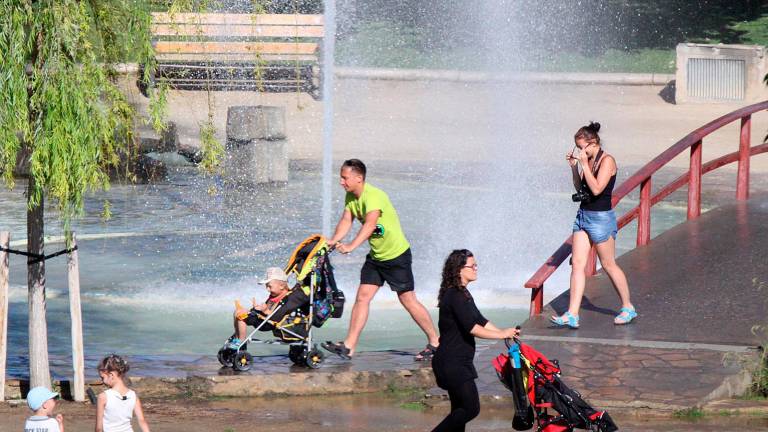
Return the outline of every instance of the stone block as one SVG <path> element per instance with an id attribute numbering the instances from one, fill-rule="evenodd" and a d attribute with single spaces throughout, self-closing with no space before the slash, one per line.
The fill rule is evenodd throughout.
<path id="1" fill-rule="evenodd" d="M 227 149 L 225 168 L 226 176 L 238 183 L 251 184 L 276 183 L 284 183 L 288 181 L 288 162 L 287 145 L 285 141 L 254 140 L 246 144 Z"/>
<path id="2" fill-rule="evenodd" d="M 177 127 L 175 122 L 169 121 L 166 130 L 159 134 L 150 126 L 146 125 L 142 125 L 137 128 L 136 133 L 139 139 L 139 145 L 140 153 L 159 152 L 157 153 L 168 152 L 173 152 L 177 151 L 178 144 L 179 140 Z"/>
<path id="3" fill-rule="evenodd" d="M 248 143 L 254 140 L 265 140 L 269 141 L 278 140 L 284 140 L 286 137 L 285 126 L 285 111 L 284 107 L 257 105 L 259 106 L 232 106 L 228 108 L 227 117 L 226 133 L 227 137 L 227 147 L 234 147 Z"/>

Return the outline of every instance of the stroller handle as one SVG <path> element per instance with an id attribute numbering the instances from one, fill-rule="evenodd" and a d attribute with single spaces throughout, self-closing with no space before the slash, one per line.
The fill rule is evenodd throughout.
<path id="1" fill-rule="evenodd" d="M 507 348 L 510 348 L 513 341 L 518 344 L 520 343 L 518 339 L 516 338 L 505 338 L 504 341 Z M 521 327 L 522 326 L 518 325 L 514 328 L 520 331 Z"/>

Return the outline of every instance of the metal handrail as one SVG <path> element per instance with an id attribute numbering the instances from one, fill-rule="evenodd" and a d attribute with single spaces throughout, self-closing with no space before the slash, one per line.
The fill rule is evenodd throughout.
<path id="1" fill-rule="evenodd" d="M 718 118 L 693 131 L 646 164 L 614 190 L 612 196 L 612 207 L 616 206 L 623 198 L 636 188 L 640 186 L 640 204 L 617 219 L 619 229 L 638 218 L 637 247 L 650 243 L 650 208 L 687 183 L 688 187 L 688 209 L 687 216 L 689 220 L 698 217 L 701 211 L 701 179 L 702 175 L 728 164 L 738 161 L 736 196 L 738 200 L 747 200 L 749 193 L 749 161 L 751 156 L 768 152 L 768 143 L 750 147 L 751 129 L 751 114 L 768 109 L 768 101 L 764 101 L 734 111 Z M 530 312 L 531 316 L 541 313 L 543 306 L 543 284 L 572 253 L 572 234 L 563 243 L 532 276 L 523 286 L 532 289 Z M 703 138 L 738 119 L 741 119 L 740 140 L 739 150 L 703 164 L 701 159 Z M 651 194 L 651 181 L 653 174 L 688 148 L 691 149 L 689 170 L 654 194 Z M 596 251 L 593 245 L 587 264 L 587 275 L 594 275 L 596 271 Z"/>

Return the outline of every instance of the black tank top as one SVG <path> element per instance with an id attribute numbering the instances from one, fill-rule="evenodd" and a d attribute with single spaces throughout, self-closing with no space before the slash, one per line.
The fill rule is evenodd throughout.
<path id="1" fill-rule="evenodd" d="M 591 211 L 607 211 L 612 209 L 611 203 L 612 193 L 615 184 L 616 174 L 611 176 L 609 181 L 601 193 L 597 195 L 593 195 L 584 177 L 582 177 L 581 184 L 582 190 L 588 192 L 591 199 L 587 202 L 582 201 L 580 205 L 580 209 Z M 599 156 L 597 169 L 592 172 L 599 171 L 599 166 L 602 162 L 603 153 L 601 149 Z"/>

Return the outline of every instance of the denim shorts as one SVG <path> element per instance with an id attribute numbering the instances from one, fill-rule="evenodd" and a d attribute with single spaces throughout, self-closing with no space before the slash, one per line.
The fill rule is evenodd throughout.
<path id="1" fill-rule="evenodd" d="M 617 222 L 614 210 L 602 211 L 594 211 L 579 209 L 572 228 L 573 232 L 582 231 L 586 232 L 591 242 L 597 244 L 606 241 L 611 237 L 615 239 L 618 231 Z"/>

